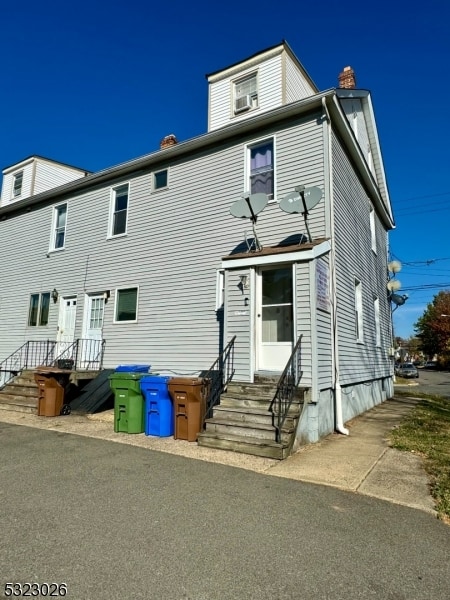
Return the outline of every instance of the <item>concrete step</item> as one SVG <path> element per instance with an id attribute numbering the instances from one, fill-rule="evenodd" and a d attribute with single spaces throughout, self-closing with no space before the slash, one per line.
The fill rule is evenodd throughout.
<path id="1" fill-rule="evenodd" d="M 6 394 L 0 394 L 0 410 L 4 410 L 16 412 L 20 412 L 32 414 L 37 414 L 38 403 L 29 398 L 22 397 Z"/>
<path id="2" fill-rule="evenodd" d="M 267 410 L 262 410 L 258 408 L 240 407 L 230 407 L 219 405 L 213 409 L 213 417 L 221 419 L 229 419 L 237 421 L 241 421 L 250 425 L 254 423 L 258 424 L 273 425 L 273 414 Z M 294 427 L 296 414 L 291 413 L 287 418 L 285 422 L 286 427 Z"/>
<path id="3" fill-rule="evenodd" d="M 269 411 L 271 401 L 266 399 L 243 397 L 239 397 L 226 393 L 221 395 L 219 406 L 225 407 L 247 409 L 257 409 L 261 411 Z M 299 414 L 303 403 L 299 399 L 294 399 L 289 410 L 289 414 L 294 415 Z"/>
<path id="4" fill-rule="evenodd" d="M 251 438 L 257 441 L 275 441 L 276 432 L 275 427 L 271 424 L 254 423 L 250 424 L 241 420 L 225 419 L 215 417 L 205 420 L 206 433 L 217 433 L 227 435 L 235 435 L 246 438 Z M 293 428 L 288 428 L 284 426 L 281 432 L 281 441 L 288 443 L 294 430 Z"/>
<path id="5" fill-rule="evenodd" d="M 263 399 L 272 400 L 276 392 L 276 386 L 241 382 L 230 382 L 227 386 L 227 393 L 234 396 L 256 397 Z"/>
<path id="6" fill-rule="evenodd" d="M 237 435 L 207 432 L 198 433 L 198 444 L 201 446 L 237 452 L 252 455 L 282 460 L 289 456 L 289 446 L 285 443 L 279 443 L 269 440 L 255 440 L 255 439 Z"/>
<path id="7" fill-rule="evenodd" d="M 29 384 L 29 385 L 17 383 L 15 379 L 14 383 L 9 383 L 3 388 L 2 393 L 10 394 L 20 396 L 25 396 L 30 397 L 28 396 L 39 398 L 39 390 L 38 386 Z"/>

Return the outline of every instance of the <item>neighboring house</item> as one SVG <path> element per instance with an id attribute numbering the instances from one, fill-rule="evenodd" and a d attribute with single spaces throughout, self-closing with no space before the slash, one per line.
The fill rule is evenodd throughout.
<path id="1" fill-rule="evenodd" d="M 307 387 L 309 403 L 297 435 L 304 441 L 314 441 L 392 395 L 390 306 L 387 297 L 387 233 L 394 225 L 369 91 L 355 89 L 353 71 L 347 67 L 340 76 L 342 88 L 319 92 L 285 41 L 228 68 L 208 75 L 209 95 L 208 133 L 180 144 L 170 135 L 158 151 L 88 176 L 43 191 L 36 171 L 34 192 L 11 203 L 11 181 L 0 206 L 0 234 L 2 241 L 2 286 L 0 292 L 0 361 L 28 340 L 105 339 L 104 367 L 127 363 L 150 363 L 156 371 L 195 375 L 207 370 L 230 339 L 235 336 L 235 381 L 253 382 L 257 373 L 281 373 L 297 340 L 301 335 L 301 385 Z M 323 197 L 308 215 L 308 230 L 301 215 L 280 211 L 279 202 L 299 185 L 320 188 Z M 246 193 L 267 193 L 268 205 L 257 215 L 256 232 L 262 248 L 256 250 L 251 221 L 233 218 L 229 207 Z M 5 177 L 21 170 L 22 164 L 9 168 Z"/>

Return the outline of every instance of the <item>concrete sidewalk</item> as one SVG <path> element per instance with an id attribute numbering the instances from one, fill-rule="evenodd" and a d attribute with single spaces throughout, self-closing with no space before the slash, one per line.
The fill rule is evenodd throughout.
<path id="1" fill-rule="evenodd" d="M 223 464 L 274 476 L 336 487 L 434 513 L 434 503 L 429 493 L 428 481 L 419 456 L 389 448 L 387 440 L 390 431 L 399 424 L 418 401 L 413 398 L 398 397 L 387 401 L 346 424 L 350 432 L 349 436 L 331 434 L 318 443 L 306 446 L 284 461 L 280 461 L 219 450 L 204 448 L 186 441 L 135 434 L 114 433 L 113 428 L 113 410 L 93 415 L 71 415 L 63 417 L 45 418 L 34 415 L 0 410 L 0 421 L 102 439 L 184 456 L 190 458 Z"/>

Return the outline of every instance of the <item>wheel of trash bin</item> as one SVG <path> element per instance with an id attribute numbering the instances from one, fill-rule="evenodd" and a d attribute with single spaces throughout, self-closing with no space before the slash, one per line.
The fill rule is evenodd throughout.
<path id="1" fill-rule="evenodd" d="M 65 403 L 62 407 L 60 415 L 68 415 L 71 413 L 71 409 L 70 405 L 66 404 Z"/>

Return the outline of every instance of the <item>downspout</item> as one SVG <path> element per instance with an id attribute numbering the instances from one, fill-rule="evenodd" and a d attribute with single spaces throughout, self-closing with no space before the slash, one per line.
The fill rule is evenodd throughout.
<path id="1" fill-rule="evenodd" d="M 332 171 L 332 158 L 331 137 L 330 132 L 327 132 L 328 148 L 329 184 L 330 218 L 330 236 L 332 241 L 330 255 L 330 261 L 332 308 L 332 334 L 333 338 L 332 343 L 333 370 L 334 380 L 335 420 L 335 430 L 344 435 L 349 435 L 349 430 L 344 427 L 342 408 L 342 392 L 340 383 L 339 368 L 339 355 L 338 336 L 337 313 L 336 274 L 335 241 L 334 218 L 333 174 Z M 331 124 L 331 120 L 329 112 L 327 108 L 325 98 L 322 98 L 322 104 L 329 124 Z"/>

